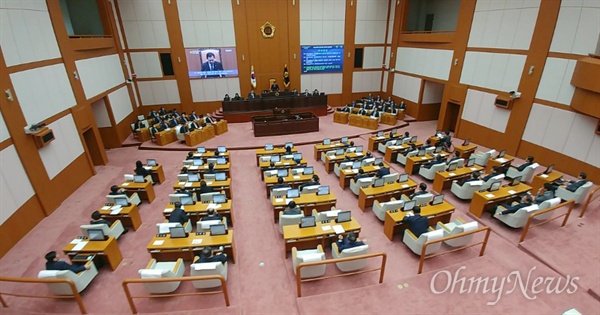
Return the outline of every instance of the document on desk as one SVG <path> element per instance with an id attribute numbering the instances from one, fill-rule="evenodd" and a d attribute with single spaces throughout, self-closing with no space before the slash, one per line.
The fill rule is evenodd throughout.
<path id="1" fill-rule="evenodd" d="M 188 169 L 191 170 L 198 170 L 198 166 L 194 165 L 195 166 L 189 166 Z"/>
<path id="2" fill-rule="evenodd" d="M 112 210 L 110 214 L 111 215 L 116 215 L 120 213 L 122 209 L 122 207 L 120 206 L 114 206 L 110 209 Z"/>
<path id="3" fill-rule="evenodd" d="M 150 166 L 144 166 L 143 168 L 147 170 L 151 170 L 153 168 Z"/>
<path id="4" fill-rule="evenodd" d="M 178 185 L 185 185 L 186 182 L 180 181 L 179 183 L 178 181 Z"/>
<path id="5" fill-rule="evenodd" d="M 284 201 L 284 199 L 282 198 L 275 198 L 275 202 L 278 203 L 280 203 Z"/>
<path id="6" fill-rule="evenodd" d="M 402 188 L 406 188 L 410 186 L 407 184 L 402 184 L 401 186 Z"/>
<path id="7" fill-rule="evenodd" d="M 123 186 L 128 186 L 129 184 L 130 183 L 126 182 L 121 185 Z"/>
<path id="8" fill-rule="evenodd" d="M 202 243 L 203 239 L 193 239 L 192 241 L 192 245 L 198 245 Z"/>
<path id="9" fill-rule="evenodd" d="M 378 170 L 381 168 L 378 166 L 374 166 L 374 169 Z"/>
<path id="10" fill-rule="evenodd" d="M 175 209 L 172 208 L 168 208 L 170 209 L 164 209 L 163 212 L 166 213 L 170 213 Z"/>
<path id="11" fill-rule="evenodd" d="M 78 243 L 70 250 L 74 251 L 78 251 L 81 250 L 87 245 L 88 241 L 82 241 Z"/>
<path id="12" fill-rule="evenodd" d="M 211 181 L 207 181 L 206 183 L 207 185 L 211 185 L 214 183 Z"/>
<path id="13" fill-rule="evenodd" d="M 473 167 L 471 167 L 470 170 L 473 171 L 477 171 L 477 168 Z"/>
<path id="14" fill-rule="evenodd" d="M 548 176 L 547 174 L 541 174 L 540 177 L 545 178 L 549 177 Z"/>
<path id="15" fill-rule="evenodd" d="M 504 158 L 497 158 L 496 161 L 500 163 L 504 163 L 508 161 Z"/>
<path id="16" fill-rule="evenodd" d="M 361 153 L 355 153 L 356 156 L 363 156 L 363 154 Z"/>
<path id="17" fill-rule="evenodd" d="M 209 203 L 207 207 L 207 209 L 210 208 L 214 209 L 218 209 L 222 207 L 222 205 L 221 204 Z"/>
<path id="18" fill-rule="evenodd" d="M 489 198 L 493 198 L 496 196 L 493 194 L 486 194 L 486 197 Z"/>
<path id="19" fill-rule="evenodd" d="M 294 175 L 293 177 L 294 179 L 298 179 L 301 177 L 297 175 Z"/>
<path id="20" fill-rule="evenodd" d="M 155 240 L 152 245 L 157 246 L 163 245 L 164 244 L 164 240 Z"/>
<path id="21" fill-rule="evenodd" d="M 334 224 L 333 229 L 336 234 L 341 234 L 345 233 L 345 232 L 344 228 L 340 225 L 335 225 Z"/>
<path id="22" fill-rule="evenodd" d="M 73 239 L 70 243 L 71 244 L 77 244 L 81 242 L 82 240 L 83 239 L 75 238 L 77 239 Z"/>
<path id="23" fill-rule="evenodd" d="M 455 176 L 457 174 L 453 173 L 450 173 L 447 175 L 451 176 Z"/>
<path id="24" fill-rule="evenodd" d="M 358 169 L 352 169 L 352 171 L 355 175 L 356 174 L 358 173 Z"/>
<path id="25" fill-rule="evenodd" d="M 332 229 L 330 225 L 324 225 L 323 227 L 322 225 L 322 230 L 324 231 L 328 231 Z"/>
<path id="26" fill-rule="evenodd" d="M 513 190 L 509 190 L 508 193 L 512 195 L 512 194 L 516 194 L 517 192 Z"/>
<path id="27" fill-rule="evenodd" d="M 184 186 L 187 187 L 192 187 L 193 183 L 194 182 L 186 182 Z"/>
<path id="28" fill-rule="evenodd" d="M 288 162 L 284 162 L 283 165 L 290 165 L 290 163 Z"/>
<path id="29" fill-rule="evenodd" d="M 110 206 L 104 206 L 100 209 L 103 210 L 108 210 L 112 207 Z"/>

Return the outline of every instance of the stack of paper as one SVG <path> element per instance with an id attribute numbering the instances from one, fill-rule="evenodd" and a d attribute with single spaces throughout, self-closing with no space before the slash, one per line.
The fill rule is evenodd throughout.
<path id="1" fill-rule="evenodd" d="M 73 251 L 77 251 L 81 250 L 86 246 L 88 242 L 86 241 L 81 241 L 75 245 L 71 250 Z"/>
<path id="2" fill-rule="evenodd" d="M 163 244 L 164 242 L 164 240 L 155 240 L 153 243 L 154 246 L 159 246 Z"/>
<path id="3" fill-rule="evenodd" d="M 333 228 L 336 234 L 341 234 L 345 233 L 345 232 L 344 228 L 340 225 L 334 225 Z"/>

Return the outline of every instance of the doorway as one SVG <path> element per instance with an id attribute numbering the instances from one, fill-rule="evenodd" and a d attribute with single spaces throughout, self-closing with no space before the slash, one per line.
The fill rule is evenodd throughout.
<path id="1" fill-rule="evenodd" d="M 455 132 L 457 128 L 457 125 L 459 117 L 460 109 L 461 106 L 459 104 L 451 102 L 447 102 L 446 111 L 442 128 L 444 130 L 449 130 L 453 132 Z"/>
<path id="2" fill-rule="evenodd" d="M 83 132 L 83 137 L 91 159 L 94 166 L 96 166 L 105 164 L 99 147 L 98 142 L 95 136 L 92 128 L 88 128 L 87 130 Z"/>

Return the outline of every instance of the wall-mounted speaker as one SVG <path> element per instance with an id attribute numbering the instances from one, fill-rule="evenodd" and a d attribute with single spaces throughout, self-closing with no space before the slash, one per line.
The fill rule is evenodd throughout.
<path id="1" fill-rule="evenodd" d="M 498 95 L 495 101 L 495 106 L 506 109 L 511 109 L 513 104 L 513 99 L 508 96 L 504 96 Z"/>
<path id="2" fill-rule="evenodd" d="M 37 148 L 41 148 L 45 146 L 55 139 L 52 131 L 50 128 L 44 127 L 43 129 L 33 135 L 35 144 L 36 143 Z"/>

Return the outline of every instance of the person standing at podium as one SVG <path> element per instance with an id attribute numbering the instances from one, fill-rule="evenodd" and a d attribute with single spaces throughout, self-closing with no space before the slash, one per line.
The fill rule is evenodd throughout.
<path id="1" fill-rule="evenodd" d="M 273 82 L 271 86 L 271 91 L 273 92 L 277 92 L 279 91 L 279 87 L 276 80 L 273 80 Z"/>

